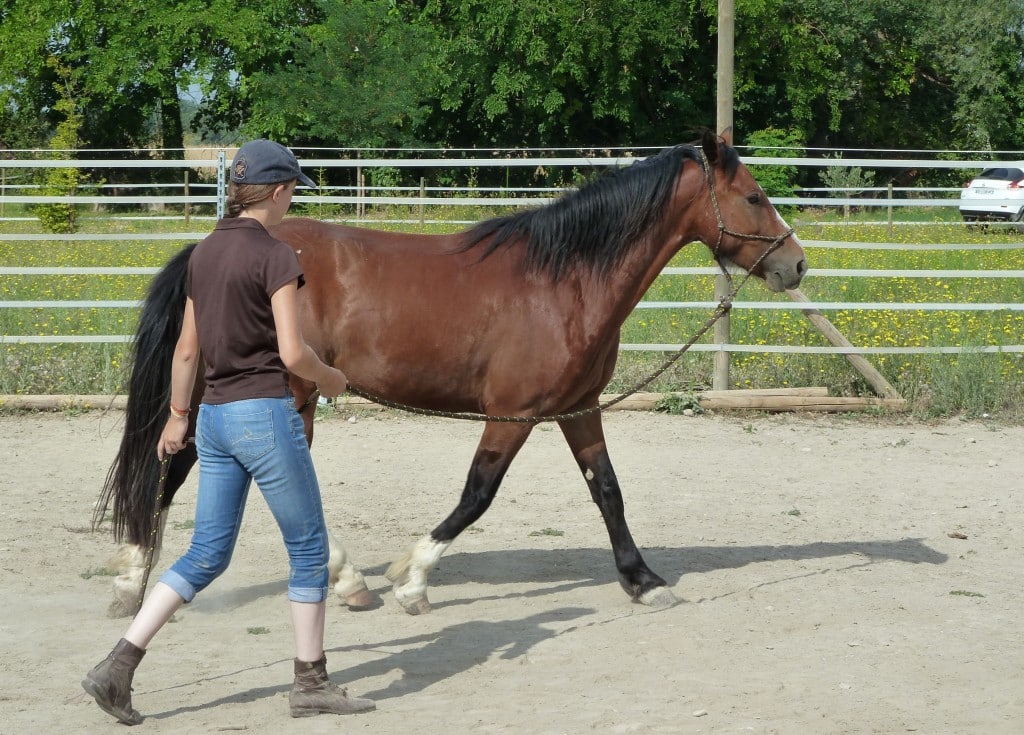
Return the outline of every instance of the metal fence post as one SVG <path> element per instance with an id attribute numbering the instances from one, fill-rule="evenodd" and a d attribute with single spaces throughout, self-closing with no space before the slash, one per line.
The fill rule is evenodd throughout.
<path id="1" fill-rule="evenodd" d="M 218 153 L 217 195 L 217 220 L 224 218 L 226 206 L 226 185 L 225 168 L 226 158 L 224 149 L 220 149 Z"/>

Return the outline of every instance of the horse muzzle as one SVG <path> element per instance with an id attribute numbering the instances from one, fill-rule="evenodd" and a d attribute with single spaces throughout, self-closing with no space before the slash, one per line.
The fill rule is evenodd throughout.
<path id="1" fill-rule="evenodd" d="M 808 269 L 805 255 L 802 248 L 795 239 L 767 257 L 762 265 L 763 278 L 768 289 L 774 292 L 780 292 L 798 287 Z"/>

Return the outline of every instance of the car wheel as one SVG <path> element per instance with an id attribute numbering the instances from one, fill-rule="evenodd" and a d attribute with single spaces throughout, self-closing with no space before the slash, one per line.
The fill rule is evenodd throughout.
<path id="1" fill-rule="evenodd" d="M 1014 229 L 1019 233 L 1024 233 L 1024 208 L 1021 208 L 1013 219 L 1014 224 L 1015 222 Z"/>

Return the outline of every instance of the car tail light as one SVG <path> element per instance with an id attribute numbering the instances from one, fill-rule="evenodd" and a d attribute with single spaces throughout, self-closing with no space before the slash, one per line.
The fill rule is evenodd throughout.
<path id="1" fill-rule="evenodd" d="M 1016 189 L 1020 188 L 1021 183 L 1024 182 L 1024 178 L 1020 180 L 1014 181 L 1009 184 L 1008 188 L 1012 189 Z"/>

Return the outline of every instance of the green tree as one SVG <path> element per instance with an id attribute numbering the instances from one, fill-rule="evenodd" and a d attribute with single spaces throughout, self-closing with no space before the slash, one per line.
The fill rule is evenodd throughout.
<path id="1" fill-rule="evenodd" d="M 971 4 L 943 0 L 924 4 L 920 44 L 923 58 L 931 61 L 920 70 L 932 87 L 953 97 L 951 115 L 947 120 L 960 148 L 984 150 L 1024 147 L 1024 4 L 1019 0 L 987 0 L 983 3 Z"/>
<path id="2" fill-rule="evenodd" d="M 707 48 L 707 19 L 692 14 L 689 2 L 666 3 L 655 0 L 565 0 L 556 4 L 545 0 L 426 0 L 423 17 L 437 25 L 443 40 L 437 54 L 442 79 L 441 93 L 428 126 L 443 136 L 442 143 L 452 146 L 505 146 L 658 145 L 680 141 L 690 127 L 711 125 L 714 106 L 713 47 Z"/>
<path id="3" fill-rule="evenodd" d="M 11 116 L 43 118 L 52 130 L 59 118 L 53 106 L 52 73 L 43 62 L 52 56 L 70 71 L 71 80 L 89 101 L 83 109 L 83 137 L 91 147 L 183 146 L 180 90 L 198 84 L 204 93 L 199 122 L 236 128 L 249 109 L 242 85 L 246 76 L 266 66 L 287 63 L 291 37 L 304 25 L 318 20 L 320 3 L 315 0 L 268 0 L 255 4 L 240 0 L 171 0 L 154 4 L 145 0 L 8 0 L 0 20 L 0 104 Z"/>
<path id="4" fill-rule="evenodd" d="M 1022 76 L 1024 5 L 1018 0 L 995 0 L 981 4 L 944 0 L 737 0 L 736 115 L 740 130 L 799 127 L 810 145 L 884 148 L 1019 147 L 1021 142 Z M 714 0 L 703 0 L 706 11 Z"/>
<path id="5" fill-rule="evenodd" d="M 251 112 L 242 125 L 249 136 L 268 136 L 297 143 L 360 147 L 397 147 L 423 143 L 418 137 L 430 108 L 426 104 L 437 84 L 432 27 L 408 23 L 389 0 L 358 0 L 326 5 L 323 21 L 303 27 L 291 41 L 288 64 L 265 68 L 250 75 L 245 86 L 251 101 Z"/>
<path id="6" fill-rule="evenodd" d="M 766 128 L 747 135 L 745 155 L 756 157 L 801 157 L 806 154 L 800 131 L 795 130 L 781 130 L 774 128 Z M 749 165 L 750 172 L 770 197 L 794 197 L 798 186 L 799 172 L 797 166 L 783 165 L 759 165 L 753 163 Z"/>
<path id="7" fill-rule="evenodd" d="M 53 72 L 42 60 L 53 57 L 66 67 L 83 100 L 81 138 L 90 147 L 182 146 L 181 90 L 199 88 L 202 94 L 191 124 L 219 135 L 269 133 L 293 143 L 340 145 L 407 145 L 416 142 L 452 147 L 667 145 L 693 137 L 689 130 L 714 124 L 717 0 L 395 0 L 262 0 L 259 4 L 241 0 L 8 0 L 0 5 L 0 143 L 46 140 L 59 123 Z M 967 3 L 949 0 L 736 0 L 735 123 L 740 144 L 748 130 L 797 130 L 810 147 L 1017 149 L 1024 138 L 1024 3 L 1018 0 Z"/>
<path id="8" fill-rule="evenodd" d="M 55 112 L 62 117 L 50 144 L 55 156 L 61 159 L 72 159 L 79 147 L 79 130 L 83 124 L 79 108 L 82 101 L 70 80 L 70 70 L 52 56 L 47 62 L 47 66 L 55 71 L 57 79 L 54 85 L 58 98 L 55 104 Z M 54 233 L 73 233 L 77 227 L 77 208 L 75 204 L 64 202 L 37 205 L 32 209 L 45 229 Z M 42 169 L 40 192 L 42 196 L 68 196 L 76 194 L 82 177 L 79 169 L 72 167 L 54 167 Z"/>

